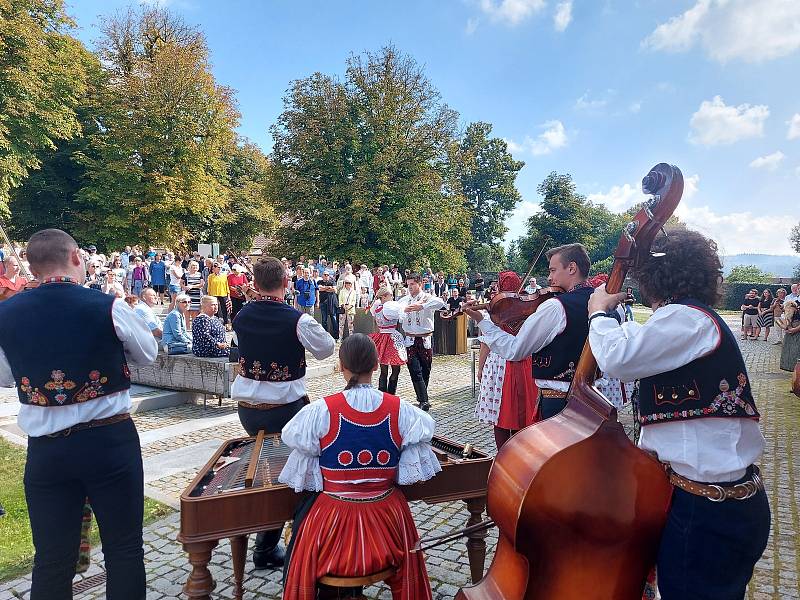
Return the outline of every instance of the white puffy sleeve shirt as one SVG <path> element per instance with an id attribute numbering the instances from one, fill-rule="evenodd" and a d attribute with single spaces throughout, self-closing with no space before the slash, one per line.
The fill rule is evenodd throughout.
<path id="1" fill-rule="evenodd" d="M 674 370 L 712 352 L 719 343 L 720 335 L 713 320 L 701 311 L 681 304 L 671 304 L 658 309 L 643 326 L 630 321 L 620 325 L 612 318 L 595 318 L 590 323 L 589 340 L 594 355 L 602 371 L 627 382 Z M 724 482 L 737 480 L 743 476 L 747 467 L 757 461 L 762 454 L 765 443 L 757 422 L 750 419 L 723 417 L 710 417 L 642 425 L 639 443 L 641 448 L 656 453 L 661 461 L 668 462 L 677 473 L 695 481 L 706 482 Z"/>
<path id="2" fill-rule="evenodd" d="M 330 416 L 327 405 L 322 399 L 306 406 L 284 426 L 281 435 L 283 441 L 292 451 L 279 477 L 279 481 L 299 492 L 303 490 L 320 491 L 324 488 L 319 462 L 321 451 L 320 440 L 329 432 Z M 397 485 L 406 485 L 430 479 L 442 468 L 432 450 L 430 443 L 434 433 L 435 422 L 430 415 L 401 399 L 399 414 L 399 432 L 403 440 L 401 450 L 397 479 Z M 358 386 L 344 392 L 348 404 L 357 411 L 371 412 L 378 408 L 383 400 L 383 393 L 370 386 Z"/>

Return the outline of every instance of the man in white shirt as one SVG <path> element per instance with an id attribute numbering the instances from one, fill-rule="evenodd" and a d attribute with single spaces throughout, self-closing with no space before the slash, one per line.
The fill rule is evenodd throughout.
<path id="1" fill-rule="evenodd" d="M 401 319 L 402 327 L 406 335 L 404 343 L 407 348 L 409 373 L 415 390 L 417 400 L 421 408 L 427 412 L 430 408 L 430 402 L 427 389 L 432 365 L 432 336 L 434 328 L 434 312 L 445 307 L 445 302 L 440 298 L 425 293 L 421 288 L 421 277 L 417 274 L 412 272 L 407 278 L 408 294 L 398 301 L 403 311 L 403 315 Z"/>
<path id="2" fill-rule="evenodd" d="M 587 282 L 590 263 L 586 249 L 580 244 L 570 244 L 554 248 L 547 252 L 549 263 L 549 285 L 563 288 L 566 292 L 541 303 L 536 311 L 527 318 L 516 336 L 504 331 L 478 311 L 465 307 L 465 312 L 477 322 L 485 343 L 494 351 L 507 360 L 518 361 L 529 355 L 533 356 L 533 375 L 540 393 L 540 414 L 546 419 L 560 412 L 566 404 L 566 396 L 588 333 L 588 299 L 593 289 Z"/>
<path id="3" fill-rule="evenodd" d="M 718 299 L 718 281 L 721 265 L 714 243 L 695 231 L 671 230 L 668 237 L 658 237 L 634 274 L 643 296 L 655 312 L 643 326 L 631 321 L 621 325 L 606 312 L 617 306 L 626 294 L 608 294 L 602 286 L 589 299 L 590 323 L 589 343 L 601 370 L 626 381 L 640 378 L 639 419 L 641 426 L 640 447 L 653 453 L 667 466 L 671 483 L 675 486 L 667 524 L 662 536 L 657 560 L 658 586 L 663 600 L 702 596 L 708 598 L 743 598 L 754 567 L 766 547 L 770 526 L 770 508 L 756 464 L 765 445 L 758 423 L 759 418 L 742 355 L 733 332 L 711 307 Z"/>
<path id="4" fill-rule="evenodd" d="M 800 301 L 800 283 L 796 283 L 791 285 L 790 290 L 792 292 L 785 297 L 784 301 L 793 301 L 797 302 Z"/>
<path id="5" fill-rule="evenodd" d="M 75 239 L 59 229 L 49 229 L 35 233 L 26 245 L 32 271 L 42 285 L 0 303 L 0 387 L 16 387 L 21 405 L 16 423 L 28 436 L 24 485 L 35 551 L 30 600 L 72 599 L 72 584 L 80 539 L 80 522 L 86 496 L 90 497 L 102 535 L 108 598 L 144 598 L 146 592 L 142 530 L 144 498 L 142 460 L 138 434 L 130 415 L 131 408 L 129 364 L 144 366 L 151 363 L 157 355 L 157 343 L 142 320 L 122 300 L 81 286 L 85 276 L 83 259 Z"/>
<path id="6" fill-rule="evenodd" d="M 283 299 L 289 283 L 285 265 L 275 257 L 262 257 L 253 266 L 254 280 L 253 285 L 260 297 L 244 305 L 232 322 L 239 349 L 239 373 L 231 386 L 231 395 L 238 403 L 238 412 L 241 423 L 249 435 L 256 435 L 261 430 L 271 433 L 279 433 L 284 425 L 308 402 L 305 383 L 306 362 L 305 355 L 306 350 L 319 360 L 333 355 L 335 341 L 311 315 L 302 313 L 286 304 Z M 284 561 L 285 551 L 278 543 L 282 529 L 258 533 L 253 559 L 256 568 L 281 567 Z"/>
<path id="7" fill-rule="evenodd" d="M 163 329 L 160 318 L 156 316 L 152 308 L 157 304 L 157 293 L 151 288 L 146 288 L 141 295 L 141 302 L 137 303 L 134 308 L 134 312 L 146 323 L 153 336 L 159 339 L 162 337 Z"/>
<path id="8" fill-rule="evenodd" d="M 528 284 L 523 290 L 528 294 L 532 294 L 541 289 L 541 286 L 538 285 L 536 277 L 530 277 Z"/>

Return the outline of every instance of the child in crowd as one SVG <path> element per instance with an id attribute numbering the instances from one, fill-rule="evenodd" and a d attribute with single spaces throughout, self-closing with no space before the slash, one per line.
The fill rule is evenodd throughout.
<path id="1" fill-rule="evenodd" d="M 344 340 L 339 352 L 342 373 L 347 383 L 345 390 L 305 406 L 282 430 L 282 440 L 293 450 L 278 480 L 299 491 L 323 492 L 313 496 L 299 509 L 290 546 L 283 600 L 311 600 L 317 598 L 317 581 L 324 576 L 361 577 L 392 568 L 397 571 L 387 580 L 394 600 L 426 600 L 432 597 L 422 553 L 409 553 L 419 537 L 407 501 L 398 486 L 429 479 L 442 469 L 430 446 L 435 424 L 429 415 L 395 396 L 374 389 L 371 385 L 372 374 L 378 369 L 378 352 L 372 340 L 364 334 L 353 334 Z"/>

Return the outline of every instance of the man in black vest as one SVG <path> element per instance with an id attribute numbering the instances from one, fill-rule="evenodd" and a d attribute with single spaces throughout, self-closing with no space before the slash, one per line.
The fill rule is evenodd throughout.
<path id="1" fill-rule="evenodd" d="M 516 336 L 505 332 L 479 312 L 471 309 L 464 311 L 477 322 L 487 345 L 506 360 L 517 361 L 532 354 L 533 374 L 540 394 L 539 407 L 542 418 L 548 418 L 560 412 L 566 404 L 566 395 L 588 333 L 588 316 L 587 303 L 593 289 L 587 282 L 590 265 L 589 257 L 584 246 L 580 244 L 569 244 L 551 249 L 546 254 L 549 260 L 549 285 L 562 288 L 567 292 L 543 302 L 534 313 L 527 318 Z"/>
<path id="2" fill-rule="evenodd" d="M 711 307 L 718 301 L 722 269 L 715 243 L 695 231 L 671 230 L 666 238 L 657 238 L 651 249 L 652 253 L 634 272 L 646 304 L 653 306 L 654 314 L 643 326 L 630 321 L 621 326 L 606 313 L 624 299 L 625 293 L 610 295 L 600 286 L 590 298 L 590 344 L 601 370 L 624 381 L 640 379 L 639 419 L 641 426 L 640 447 L 653 453 L 668 466 L 671 483 L 675 486 L 667 524 L 662 536 L 657 561 L 658 586 L 662 600 L 682 600 L 686 598 L 743 598 L 755 565 L 766 547 L 770 526 L 770 509 L 757 466 L 765 444 L 758 424 L 759 414 L 755 405 L 745 364 L 732 330 Z"/>
<path id="3" fill-rule="evenodd" d="M 24 482 L 35 552 L 30 599 L 62 600 L 72 598 L 72 581 L 78 556 L 84 500 L 88 495 L 100 528 L 107 577 L 107 599 L 143 599 L 146 595 L 142 532 L 143 506 L 143 468 L 138 434 L 129 413 L 131 408 L 129 363 L 142 366 L 153 362 L 159 347 L 145 323 L 122 300 L 82 286 L 85 275 L 83 261 L 76 241 L 62 230 L 50 229 L 35 233 L 26 245 L 31 270 L 42 285 L 0 303 L 0 386 L 17 387 L 21 404 L 17 424 L 29 435 Z"/>
<path id="4" fill-rule="evenodd" d="M 279 259 L 272 257 L 262 257 L 253 267 L 255 288 L 258 298 L 244 305 L 233 321 L 240 355 L 239 372 L 231 388 L 231 396 L 238 401 L 238 412 L 242 425 L 249 435 L 256 435 L 261 430 L 271 433 L 279 433 L 283 427 L 308 401 L 305 387 L 306 349 L 319 361 L 334 354 L 335 341 L 314 318 L 285 304 L 284 298 L 288 283 L 287 269 Z M 279 544 L 281 529 L 258 533 L 253 557 L 255 568 L 283 567 L 285 551 Z"/>

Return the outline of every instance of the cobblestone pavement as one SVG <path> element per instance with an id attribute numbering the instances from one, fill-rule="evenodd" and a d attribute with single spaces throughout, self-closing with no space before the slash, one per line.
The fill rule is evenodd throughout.
<path id="1" fill-rule="evenodd" d="M 798 512 L 799 457 L 793 454 L 800 444 L 800 415 L 798 400 L 788 391 L 789 375 L 778 369 L 780 347 L 760 342 L 741 342 L 761 413 L 763 430 L 767 441 L 762 467 L 773 512 L 773 525 L 768 547 L 756 569 L 748 593 L 748 600 L 781 599 L 800 599 L 798 572 L 800 565 L 800 516 Z M 435 356 L 431 386 L 433 410 L 439 434 L 464 442 L 470 442 L 480 449 L 493 452 L 494 446 L 491 428 L 474 420 L 469 355 L 456 357 Z M 190 422 L 194 424 L 190 431 L 143 445 L 143 455 L 149 460 L 190 445 L 245 435 L 234 415 L 235 407 L 228 399 L 220 407 L 188 405 L 135 415 L 140 432 L 155 432 L 167 426 Z M 175 513 L 147 528 L 145 532 L 145 553 L 148 575 L 148 599 L 177 598 L 190 571 L 186 557 L 176 540 L 180 516 Z M 452 598 L 459 587 L 468 584 L 469 573 L 466 549 L 462 539 L 426 552 L 426 560 L 435 598 Z M 461 527 L 469 515 L 461 502 L 435 505 L 413 502 L 412 510 L 421 535 L 434 535 Z M 224 539 L 214 552 L 210 569 L 218 584 L 211 598 L 230 598 L 233 594 L 229 543 Z M 248 571 L 245 580 L 245 598 L 281 598 L 280 573 L 273 571 Z M 148 487 L 174 502 L 196 473 L 196 467 L 148 481 Z M 333 374 L 308 380 L 309 396 L 314 399 L 342 387 L 341 375 Z M 16 597 L 27 598 L 30 576 L 0 584 L 0 600 Z M 403 370 L 397 392 L 406 399 L 413 399 L 413 389 L 406 370 Z M 82 599 L 101 599 L 106 594 L 101 584 L 75 597 Z M 387 587 L 378 585 L 365 590 L 369 598 L 391 598 Z M 487 539 L 487 569 L 496 543 L 496 530 L 491 530 Z M 92 567 L 84 577 L 102 572 L 102 556 L 97 549 Z M 620 418 L 630 434 L 632 427 L 631 414 L 624 411 Z M 232 421 L 209 426 L 208 419 L 230 416 Z"/>

